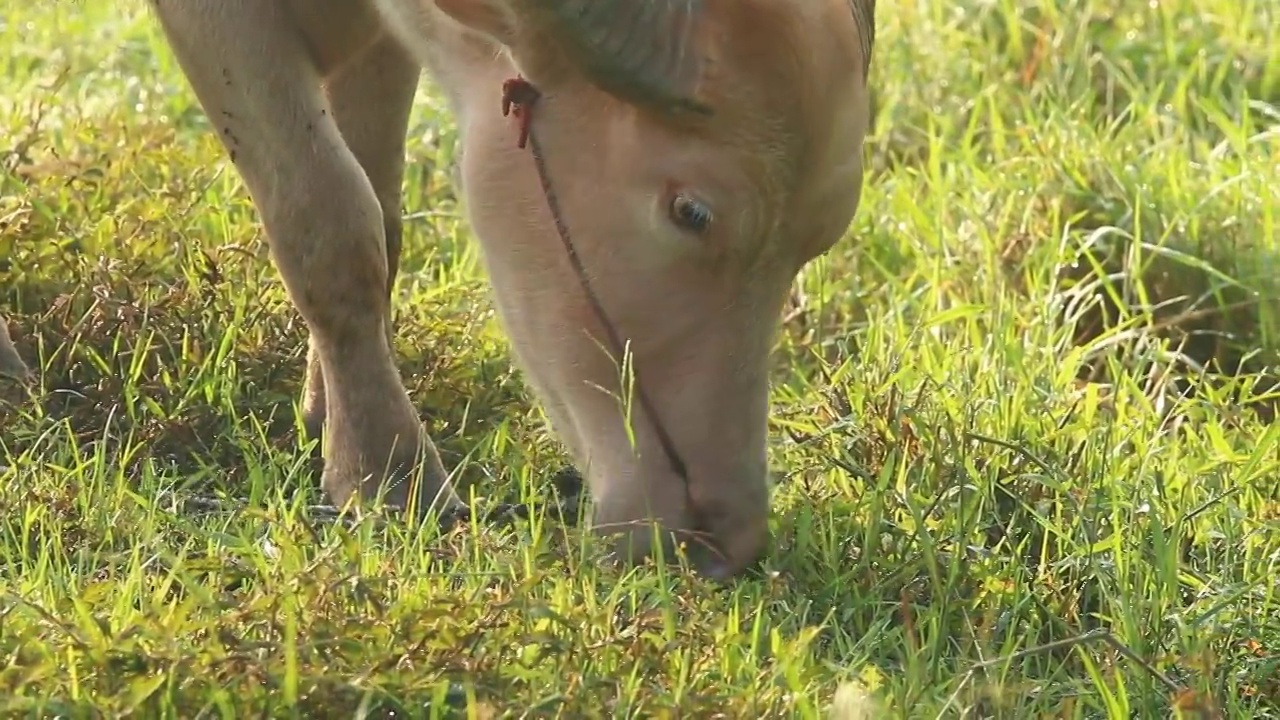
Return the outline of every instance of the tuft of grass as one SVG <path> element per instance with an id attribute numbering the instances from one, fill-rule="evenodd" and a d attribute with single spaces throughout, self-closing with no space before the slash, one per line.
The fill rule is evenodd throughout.
<path id="1" fill-rule="evenodd" d="M 730 717 L 1280 717 L 1280 432 L 1271 420 L 1280 329 L 1280 51 L 1276 5 L 1260 0 L 982 0 L 882 3 L 873 76 L 880 102 L 863 203 L 846 240 L 802 273 L 778 341 L 774 383 L 775 543 L 762 574 L 721 588 L 667 568 L 609 569 L 586 534 L 542 511 L 514 524 L 416 530 L 372 517 L 350 526 L 318 522 L 314 461 L 294 433 L 305 334 L 268 262 L 253 208 L 144 7 L 131 3 L 13 3 L 0 18 L 0 307 L 39 383 L 31 389 L 0 381 L 0 715 L 29 716 Z M 452 122 L 429 84 L 419 98 L 410 132 L 405 254 L 396 305 L 402 372 L 446 458 L 478 500 L 521 501 L 549 510 L 563 456 L 514 370 L 449 179 L 455 140 Z M 201 494 L 245 500 L 223 513 L 180 512 L 173 498 Z"/>

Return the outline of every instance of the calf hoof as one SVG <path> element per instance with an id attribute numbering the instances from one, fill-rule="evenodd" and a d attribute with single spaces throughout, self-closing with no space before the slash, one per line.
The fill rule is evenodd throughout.
<path id="1" fill-rule="evenodd" d="M 424 432 L 419 431 L 416 447 L 384 454 L 390 460 L 382 465 L 366 461 L 371 456 L 363 453 L 335 453 L 326 460 L 321 482 L 322 487 L 332 502 L 339 507 L 357 504 L 381 504 L 402 512 L 414 520 L 420 520 L 433 513 L 441 518 L 467 509 L 450 483 L 435 446 Z"/>

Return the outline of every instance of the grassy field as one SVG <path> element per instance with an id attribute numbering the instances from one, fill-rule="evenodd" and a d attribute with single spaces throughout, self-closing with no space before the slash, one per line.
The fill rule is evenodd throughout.
<path id="1" fill-rule="evenodd" d="M 528 523 L 419 530 L 372 520 L 350 528 L 321 522 L 315 463 L 294 432 L 305 335 L 269 263 L 253 208 L 141 2 L 8 2 L 0 17 L 0 309 L 40 382 L 31 390 L 0 382 L 0 717 L 59 716 L 551 717 L 1280 718 L 1280 432 L 1274 424 L 1280 326 L 1280 6 L 1261 0 L 915 0 L 881 3 L 874 77 L 881 103 L 867 153 L 873 171 L 848 238 L 804 273 L 777 344 L 771 461 L 779 471 L 772 522 L 777 540 L 762 574 L 723 587 L 664 569 L 609 570 L 588 534 L 539 510 Z M 549 510 L 564 456 L 514 369 L 449 178 L 455 129 L 425 80 L 410 132 L 406 257 L 398 288 L 398 349 L 408 388 L 476 502 L 521 501 Z M 201 495 L 243 499 L 243 508 L 200 514 L 176 501 Z"/>

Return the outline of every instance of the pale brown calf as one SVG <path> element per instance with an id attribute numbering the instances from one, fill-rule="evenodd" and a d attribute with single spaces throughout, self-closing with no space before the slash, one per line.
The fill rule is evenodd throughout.
<path id="1" fill-rule="evenodd" d="M 620 550 L 629 558 L 652 554 L 654 533 L 642 521 L 707 541 L 690 543 L 698 567 L 716 577 L 730 577 L 758 557 L 767 543 L 767 358 L 787 291 L 800 268 L 843 236 L 860 200 L 874 0 L 150 0 L 173 50 L 261 214 L 276 266 L 311 335 L 303 408 L 310 431 L 325 430 L 323 486 L 335 502 L 383 497 L 420 508 L 460 505 L 402 384 L 392 353 L 389 298 L 401 249 L 401 191 L 406 124 L 422 67 L 427 68 L 451 104 L 461 135 L 461 185 L 515 356 L 585 476 L 595 503 L 597 527 L 625 529 Z M 551 215 L 530 150 L 516 147 L 521 122 L 529 122 L 583 270 L 578 278 Z M 542 94 L 514 120 L 500 112 L 503 84 L 519 75 Z M 611 327 L 627 346 L 629 361 L 608 340 Z M 639 388 L 624 381 L 623 365 L 634 368 Z M 646 403 L 628 400 L 642 389 Z"/>

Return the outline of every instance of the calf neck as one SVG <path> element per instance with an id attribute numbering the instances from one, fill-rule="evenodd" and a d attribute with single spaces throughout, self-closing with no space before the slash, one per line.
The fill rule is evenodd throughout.
<path id="1" fill-rule="evenodd" d="M 867 121 L 872 0 L 151 0 L 169 42 L 262 217 L 275 263 L 311 334 L 302 410 L 309 433 L 323 434 L 324 488 L 337 504 L 381 497 L 417 510 L 461 504 L 402 386 L 391 349 L 390 300 L 401 247 L 400 211 L 406 125 L 421 68 L 426 68 L 447 97 L 460 130 L 462 194 L 517 361 L 588 481 L 599 529 L 619 531 L 618 548 L 626 558 L 646 557 L 683 535 L 698 567 L 713 576 L 730 577 L 758 557 L 767 543 L 768 355 L 788 288 L 802 266 L 842 236 L 859 202 L 862 178 L 861 152 Z M 583 276 L 571 263 L 530 151 L 516 143 L 522 121 L 530 122 Z M 503 83 L 519 75 L 541 91 L 531 119 L 505 117 L 500 106 Z M 624 341 L 611 348 L 607 325 Z M 633 402 L 639 388 L 649 403 Z"/>

